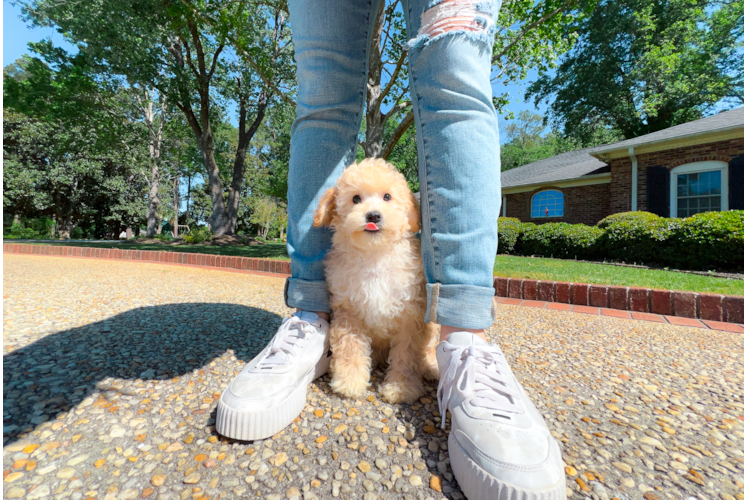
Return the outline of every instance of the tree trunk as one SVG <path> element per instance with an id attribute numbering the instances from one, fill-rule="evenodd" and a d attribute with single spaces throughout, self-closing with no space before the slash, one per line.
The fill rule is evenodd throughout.
<path id="1" fill-rule="evenodd" d="M 132 229 L 131 227 L 127 227 L 126 230 L 126 239 L 128 240 L 132 238 L 133 236 Z"/>
<path id="2" fill-rule="evenodd" d="M 179 228 L 178 214 L 179 216 L 179 193 L 180 177 L 178 174 L 175 178 L 174 189 L 174 217 L 173 236 L 175 239 L 179 237 L 178 226 Z"/>
<path id="3" fill-rule="evenodd" d="M 151 177 L 149 191 L 149 199 L 147 219 L 147 223 L 146 236 L 150 238 L 160 232 L 160 221 L 158 216 L 158 212 L 160 201 L 158 193 L 159 189 L 160 174 L 160 170 L 158 162 L 152 160 L 151 173 Z"/>
<path id="4" fill-rule="evenodd" d="M 385 123 L 384 116 L 381 112 L 379 101 L 381 93 L 381 81 L 383 64 L 382 57 L 382 32 L 384 24 L 384 6 L 385 2 L 381 2 L 379 7 L 374 25 L 370 47 L 369 65 L 367 84 L 366 111 L 366 122 L 365 141 L 363 146 L 366 157 L 379 157 L 382 149 L 384 127 Z"/>
<path id="5" fill-rule="evenodd" d="M 157 128 L 155 122 L 156 116 L 153 105 L 153 93 L 146 88 L 142 89 L 144 101 L 136 94 L 144 119 L 149 135 L 149 156 L 151 164 L 151 169 L 149 177 L 148 207 L 146 237 L 152 237 L 159 232 L 160 220 L 158 216 L 158 212 L 160 201 L 158 194 L 160 181 L 160 154 L 161 150 L 166 109 L 166 100 L 162 95 L 159 98 L 161 102 L 160 113 L 160 118 Z"/>
<path id="6" fill-rule="evenodd" d="M 238 221 L 238 213 L 242 187 L 246 170 L 246 155 L 251 140 L 264 119 L 267 105 L 267 94 L 264 89 L 260 94 L 257 101 L 257 110 L 255 118 L 247 130 L 246 125 L 247 110 L 245 99 L 240 99 L 239 126 L 239 141 L 235 156 L 232 179 L 229 189 L 227 208 L 227 229 L 226 234 L 235 234 Z M 241 80 L 238 79 L 239 92 L 241 92 Z"/>

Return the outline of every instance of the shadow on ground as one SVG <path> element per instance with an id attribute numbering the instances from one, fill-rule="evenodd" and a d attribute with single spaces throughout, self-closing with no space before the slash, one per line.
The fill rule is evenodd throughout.
<path id="1" fill-rule="evenodd" d="M 281 321 L 279 316 L 261 309 L 232 304 L 182 303 L 134 309 L 102 321 L 50 335 L 3 357 L 3 444 L 11 444 L 46 421 L 56 419 L 60 413 L 72 410 L 92 392 L 105 388 L 109 378 L 137 380 L 171 379 L 204 367 L 230 349 L 239 361 L 248 362 L 262 350 L 274 334 Z"/>

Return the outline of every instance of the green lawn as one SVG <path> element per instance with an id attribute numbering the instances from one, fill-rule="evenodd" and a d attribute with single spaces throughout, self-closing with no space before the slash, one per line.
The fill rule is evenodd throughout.
<path id="1" fill-rule="evenodd" d="M 744 295 L 743 281 L 668 271 L 645 269 L 579 262 L 567 260 L 521 257 L 501 255 L 496 258 L 494 274 L 499 276 L 546 280 L 640 287 L 737 295 Z M 43 244 L 159 251 L 185 252 L 285 260 L 289 260 L 285 243 L 275 242 L 264 245 L 248 246 L 169 245 L 125 243 L 61 243 L 43 243 Z"/>
<path id="2" fill-rule="evenodd" d="M 253 258 L 264 258 L 282 260 L 289 260 L 286 250 L 286 244 L 281 242 L 273 242 L 262 245 L 251 246 L 241 245 L 212 246 L 208 245 L 179 245 L 114 242 L 110 243 L 86 242 L 79 242 L 69 243 L 61 242 L 59 243 L 41 243 L 39 244 L 100 248 L 113 248 L 134 250 L 183 252 L 233 256 Z M 12 243 L 12 240 L 6 240 L 5 243 Z"/>
<path id="3" fill-rule="evenodd" d="M 495 275 L 506 277 L 625 286 L 632 286 L 658 289 L 739 295 L 744 295 L 744 282 L 740 280 L 728 279 L 661 270 L 654 270 L 599 264 L 576 262 L 577 261 L 498 255 L 493 269 Z"/>

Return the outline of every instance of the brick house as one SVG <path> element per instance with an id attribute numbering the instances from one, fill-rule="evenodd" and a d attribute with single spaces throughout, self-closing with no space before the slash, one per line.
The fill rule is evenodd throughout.
<path id="1" fill-rule="evenodd" d="M 743 209 L 744 156 L 744 108 L 739 108 L 635 138 L 607 145 L 570 152 L 519 167 L 502 173 L 502 215 L 533 223 L 558 222 L 593 224 L 610 214 L 628 211 L 648 211 L 664 217 L 683 217 L 706 211 Z"/>

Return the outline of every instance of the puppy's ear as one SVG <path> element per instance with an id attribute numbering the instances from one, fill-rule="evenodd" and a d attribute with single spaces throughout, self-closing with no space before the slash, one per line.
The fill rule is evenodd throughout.
<path id="1" fill-rule="evenodd" d="M 317 208 L 314 213 L 314 219 L 313 223 L 314 227 L 328 226 L 329 227 L 336 212 L 335 195 L 336 197 L 336 190 L 334 187 L 328 189 L 324 194 Z"/>
<path id="2" fill-rule="evenodd" d="M 421 227 L 421 213 L 420 206 L 419 202 L 411 192 L 411 206 L 408 213 L 408 220 L 409 226 L 411 231 L 415 233 L 419 231 Z"/>

